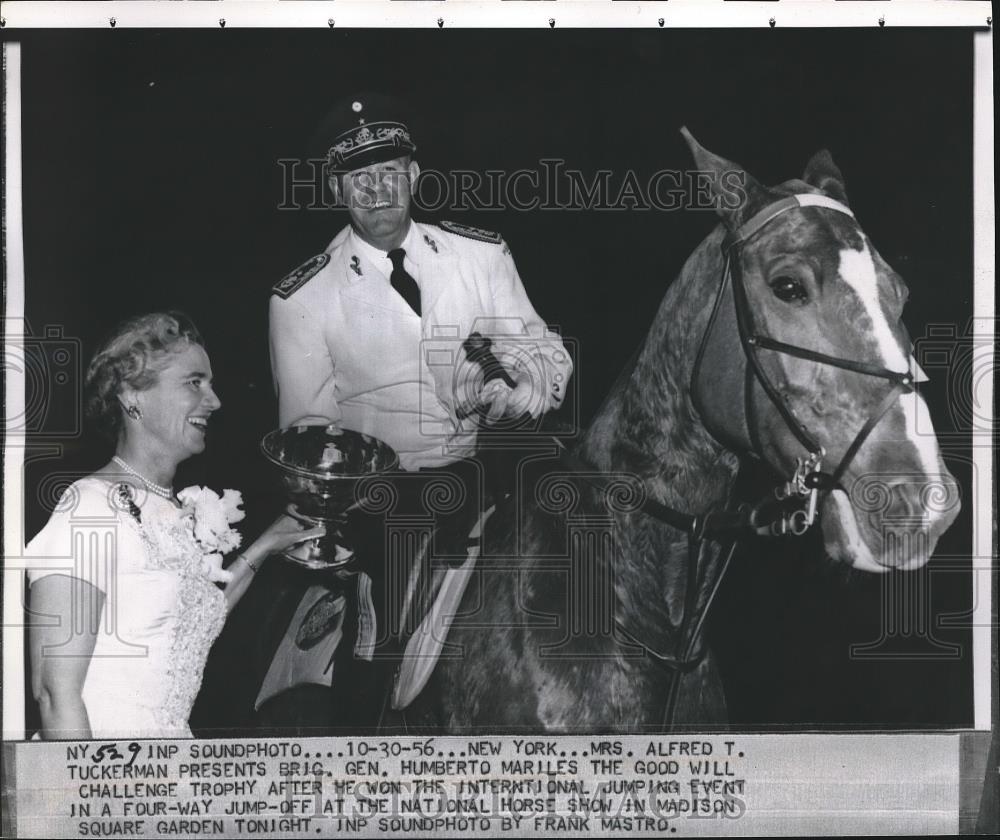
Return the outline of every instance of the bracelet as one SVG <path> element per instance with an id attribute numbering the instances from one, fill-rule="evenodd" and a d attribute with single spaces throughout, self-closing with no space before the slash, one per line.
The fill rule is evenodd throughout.
<path id="1" fill-rule="evenodd" d="M 238 559 L 242 559 L 244 562 L 250 569 L 253 574 L 255 574 L 259 571 L 259 567 L 253 564 L 245 554 L 241 553 L 238 555 Z"/>

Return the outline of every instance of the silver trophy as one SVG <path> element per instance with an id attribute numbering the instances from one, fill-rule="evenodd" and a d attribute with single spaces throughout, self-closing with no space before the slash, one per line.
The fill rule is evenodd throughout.
<path id="1" fill-rule="evenodd" d="M 354 557 L 350 537 L 344 533 L 349 510 L 364 504 L 365 480 L 398 469 L 398 456 L 388 444 L 376 438 L 332 424 L 327 426 L 295 426 L 270 432 L 262 439 L 261 448 L 266 458 L 278 468 L 283 487 L 290 502 L 288 513 L 310 528 L 322 525 L 327 529 L 325 536 L 306 541 L 281 552 L 287 560 L 310 569 L 337 570 L 346 567 Z"/>

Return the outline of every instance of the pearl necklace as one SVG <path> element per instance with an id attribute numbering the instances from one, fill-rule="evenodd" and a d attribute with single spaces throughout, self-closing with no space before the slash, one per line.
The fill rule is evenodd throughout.
<path id="1" fill-rule="evenodd" d="M 115 454 L 112 460 L 126 472 L 142 481 L 147 488 L 155 494 L 167 500 L 172 500 L 174 496 L 172 488 L 159 485 L 151 481 L 137 471 L 121 458 Z"/>

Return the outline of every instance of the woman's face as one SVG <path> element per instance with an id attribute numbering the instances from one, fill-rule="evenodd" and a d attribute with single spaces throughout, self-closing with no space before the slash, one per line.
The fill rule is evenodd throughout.
<path id="1" fill-rule="evenodd" d="M 170 353 L 153 386 L 145 390 L 133 392 L 131 399 L 125 397 L 126 404 L 136 403 L 141 412 L 137 430 L 143 435 L 143 444 L 152 447 L 158 454 L 169 457 L 178 463 L 204 450 L 209 416 L 222 405 L 212 387 L 212 370 L 207 354 L 200 345 L 188 342 L 183 349 Z M 126 427 L 131 431 L 132 425 L 126 417 Z"/>

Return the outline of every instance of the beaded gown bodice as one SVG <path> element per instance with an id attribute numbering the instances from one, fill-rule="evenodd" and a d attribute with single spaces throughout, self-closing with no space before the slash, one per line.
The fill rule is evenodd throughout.
<path id="1" fill-rule="evenodd" d="M 160 723 L 167 729 L 185 729 L 201 684 L 203 671 L 210 649 L 224 626 L 226 614 L 225 597 L 221 589 L 206 577 L 202 565 L 202 554 L 189 528 L 184 525 L 179 509 L 157 497 L 149 512 L 157 511 L 155 516 L 145 515 L 140 523 L 129 517 L 131 527 L 136 528 L 147 550 L 147 571 L 161 574 L 170 581 L 164 587 L 164 591 L 171 590 L 173 604 L 164 604 L 168 611 L 165 622 L 169 637 L 164 656 L 162 693 L 157 714 Z"/>

